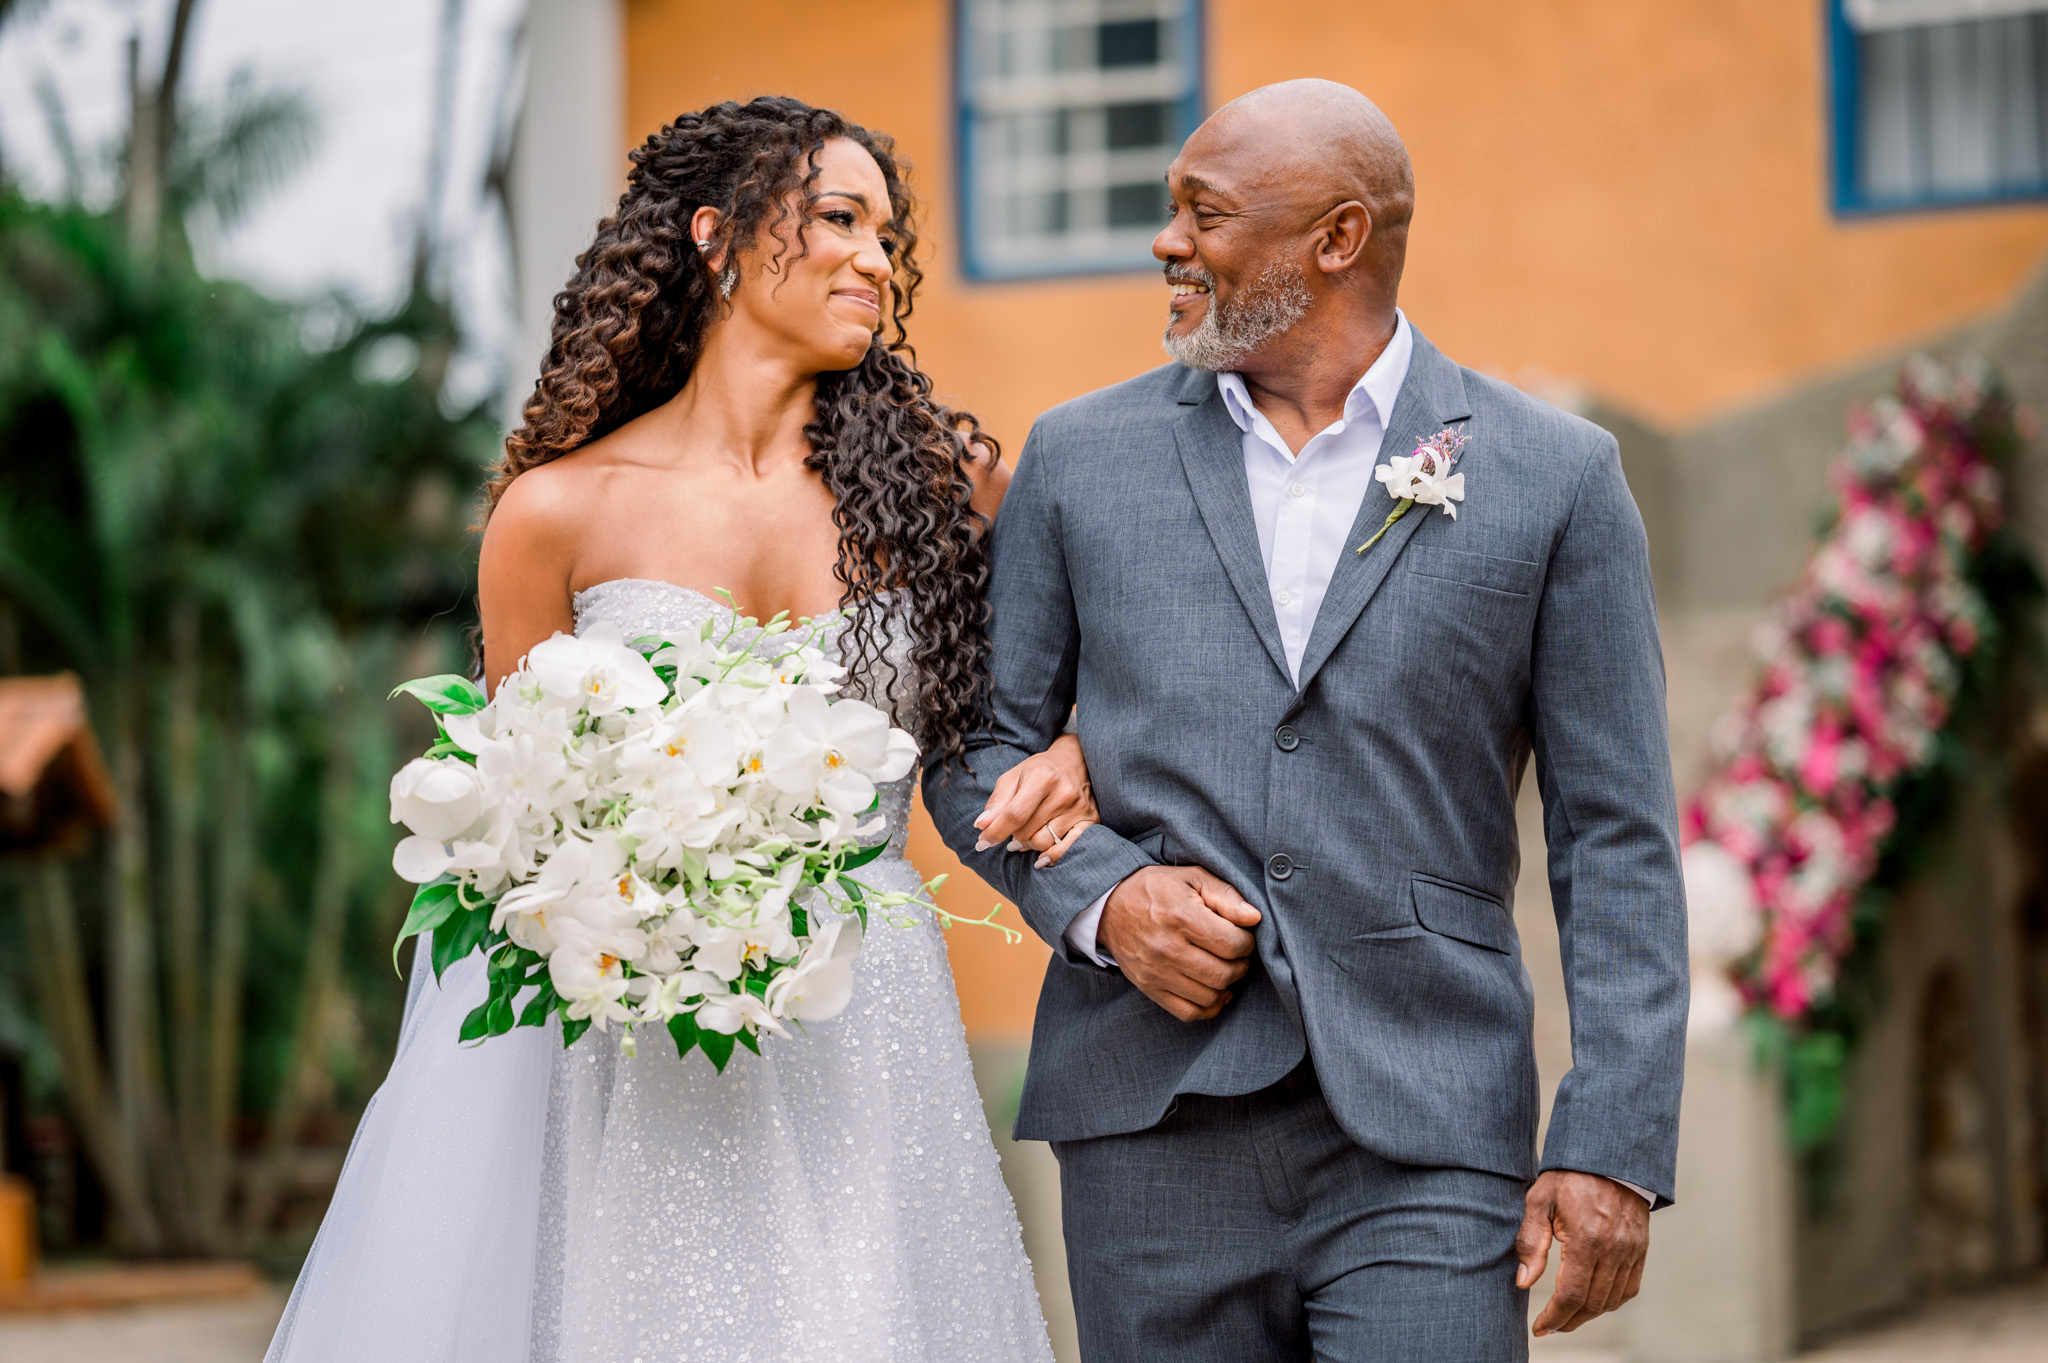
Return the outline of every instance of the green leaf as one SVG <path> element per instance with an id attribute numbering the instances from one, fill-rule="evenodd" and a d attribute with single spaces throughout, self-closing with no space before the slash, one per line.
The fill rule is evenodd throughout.
<path id="1" fill-rule="evenodd" d="M 562 1035 L 565 1049 L 575 1043 L 592 1025 L 589 1018 L 574 1019 L 568 1018 L 565 1013 L 562 1022 Z"/>
<path id="2" fill-rule="evenodd" d="M 861 848 L 849 854 L 838 863 L 838 869 L 842 872 L 853 870 L 873 862 L 887 851 L 889 841 L 885 840 L 869 847 Z"/>
<path id="3" fill-rule="evenodd" d="M 1788 1049 L 1786 1075 L 1788 1095 L 1786 1118 L 1793 1148 L 1802 1155 L 1822 1147 L 1837 1127 L 1846 1099 L 1847 1041 L 1840 1033 L 1816 1030 L 1794 1040 Z"/>
<path id="4" fill-rule="evenodd" d="M 543 980 L 536 994 L 527 1004 L 519 1016 L 517 1026 L 544 1026 L 549 1014 L 554 1011 L 559 1001 L 550 981 Z"/>
<path id="5" fill-rule="evenodd" d="M 739 1044 L 744 1045 L 757 1056 L 761 1054 L 760 1044 L 757 1036 L 745 1029 L 734 1035 Z"/>
<path id="6" fill-rule="evenodd" d="M 735 1044 L 733 1035 L 700 1028 L 698 1046 L 721 1074 L 731 1057 Z"/>
<path id="7" fill-rule="evenodd" d="M 452 756 L 472 764 L 476 761 L 474 756 L 451 740 L 443 739 L 436 742 L 425 751 L 423 756 L 429 759 L 435 759 Z"/>
<path id="8" fill-rule="evenodd" d="M 530 971 L 542 961 L 538 954 L 504 939 L 490 954 L 487 969 L 487 978 L 495 984 L 502 980 L 514 981 L 514 989 L 535 982 L 535 976 Z"/>
<path id="9" fill-rule="evenodd" d="M 437 982 L 449 966 L 469 955 L 481 944 L 489 926 L 490 912 L 479 907 L 451 915 L 451 920 L 438 927 L 434 932 L 432 958 Z"/>
<path id="10" fill-rule="evenodd" d="M 667 1027 L 676 1045 L 679 1058 L 685 1056 L 699 1044 L 701 1034 L 694 1013 L 678 1013 L 669 1019 Z"/>
<path id="11" fill-rule="evenodd" d="M 840 888 L 847 894 L 861 925 L 864 934 L 868 928 L 868 913 L 865 898 L 865 888 L 857 881 L 842 875 L 839 879 Z"/>
<path id="12" fill-rule="evenodd" d="M 482 689 L 468 678 L 453 674 L 444 674 L 405 682 L 390 693 L 392 699 L 401 694 L 411 694 L 435 714 L 471 715 L 483 709 L 487 702 Z"/>
<path id="13" fill-rule="evenodd" d="M 510 1032 L 516 1024 L 511 997 L 506 994 L 498 994 L 491 998 L 486 1006 L 488 1035 L 499 1036 Z"/>
<path id="14" fill-rule="evenodd" d="M 460 1041 L 465 1042 L 477 1041 L 485 1037 L 488 1033 L 491 1002 L 488 1001 L 471 1010 L 464 1019 L 460 1032 Z"/>
<path id="15" fill-rule="evenodd" d="M 802 908 L 794 905 L 790 909 L 792 934 L 799 938 L 807 938 L 810 936 L 807 911 Z"/>
<path id="16" fill-rule="evenodd" d="M 393 945 L 393 969 L 399 970 L 398 952 L 407 939 L 419 933 L 435 931 L 458 907 L 458 886 L 453 877 L 444 877 L 420 887 L 415 893 L 404 924 Z"/>

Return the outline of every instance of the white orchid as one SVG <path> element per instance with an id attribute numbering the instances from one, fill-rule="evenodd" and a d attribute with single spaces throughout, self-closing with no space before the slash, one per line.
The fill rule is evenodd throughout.
<path id="1" fill-rule="evenodd" d="M 743 922 L 728 924 L 700 920 L 691 933 L 696 949 L 691 964 L 725 981 L 737 980 L 747 967 L 765 971 L 772 963 L 787 961 L 797 956 L 801 947 L 783 915 L 757 910 Z"/>
<path id="2" fill-rule="evenodd" d="M 401 879 L 413 884 L 426 885 L 449 873 L 465 878 L 482 894 L 494 893 L 506 880 L 505 852 L 500 843 L 484 839 L 444 842 L 416 835 L 401 840 L 394 850 L 392 866 Z"/>
<path id="3" fill-rule="evenodd" d="M 763 747 L 764 775 L 777 789 L 840 815 L 863 813 L 874 800 L 876 783 L 900 779 L 915 761 L 916 747 L 905 732 L 890 727 L 886 716 L 873 707 L 850 699 L 830 704 L 815 691 L 797 690 L 788 699 L 785 720 Z"/>
<path id="4" fill-rule="evenodd" d="M 1436 505 L 1455 520 L 1457 503 L 1464 500 L 1464 475 L 1452 471 L 1469 437 L 1455 428 L 1446 428 L 1425 439 L 1419 439 L 1412 454 L 1392 457 L 1374 470 L 1375 479 L 1384 485 L 1396 504 L 1377 532 L 1354 552 L 1363 554 L 1415 505 Z"/>
<path id="5" fill-rule="evenodd" d="M 601 716 L 614 713 L 623 708 L 659 705 L 669 692 L 645 656 L 626 645 L 615 625 L 604 620 L 581 635 L 557 634 L 530 650 L 525 667 L 548 697 L 579 704 L 588 714 Z"/>
<path id="6" fill-rule="evenodd" d="M 736 993 L 726 992 L 710 994 L 694 1013 L 700 1028 L 729 1035 L 743 1030 L 766 1031 L 785 1037 L 789 1034 L 767 1006 L 749 992 L 742 991 Z"/>
<path id="7" fill-rule="evenodd" d="M 576 1020 L 588 1019 L 597 1030 L 606 1031 L 610 1022 L 627 1022 L 631 1013 L 623 1001 L 630 985 L 619 956 L 589 950 L 587 942 L 560 943 L 548 959 L 549 976 L 556 993 L 567 1003 L 566 1016 Z"/>
<path id="8" fill-rule="evenodd" d="M 1414 454 L 1392 456 L 1388 462 L 1375 468 L 1375 479 L 1387 487 L 1389 495 L 1397 500 L 1412 500 L 1420 504 L 1442 506 L 1445 513 L 1455 518 L 1456 509 L 1453 503 L 1464 500 L 1464 474 L 1452 470 L 1429 451 L 1418 449 Z"/>
<path id="9" fill-rule="evenodd" d="M 816 931 L 795 967 L 777 976 L 768 986 L 763 1000 L 774 1015 L 806 1021 L 824 1021 L 839 1015 L 852 998 L 854 962 L 858 952 L 858 940 L 844 920 L 834 920 Z"/>

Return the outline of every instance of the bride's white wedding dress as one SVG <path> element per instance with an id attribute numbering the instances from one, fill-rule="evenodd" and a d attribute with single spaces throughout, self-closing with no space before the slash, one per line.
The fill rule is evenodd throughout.
<path id="1" fill-rule="evenodd" d="M 478 958 L 456 964 L 438 986 L 418 960 L 394 1066 L 362 1119 L 333 1202 L 267 1355 L 267 1363 L 664 1363 L 704 1359 L 729 1363 L 1050 1362 L 1050 1349 L 1027 1261 L 973 1080 L 943 939 L 928 914 L 910 928 L 874 922 L 858 960 L 855 998 L 841 1016 L 788 1039 L 764 1038 L 760 1058 L 739 1050 L 721 1077 L 699 1052 L 679 1060 L 664 1033 L 647 1030 L 633 1059 L 595 1032 L 565 1052 L 553 1025 L 461 1047 L 460 1020 L 485 994 Z M 687 588 L 628 578 L 577 594 L 576 628 L 612 620 L 627 637 L 695 629 L 727 608 Z M 878 889 L 915 891 L 920 879 L 903 855 L 911 779 L 882 789 L 890 849 L 857 874 Z M 901 667 L 908 641 L 892 639 L 886 662 Z"/>

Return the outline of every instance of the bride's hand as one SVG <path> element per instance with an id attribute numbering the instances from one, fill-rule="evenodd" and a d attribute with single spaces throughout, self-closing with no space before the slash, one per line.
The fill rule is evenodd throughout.
<path id="1" fill-rule="evenodd" d="M 975 826 L 982 831 L 977 851 L 1006 842 L 1010 851 L 1037 850 L 1042 854 L 1036 863 L 1040 868 L 1056 864 L 1084 829 L 1099 821 L 1080 744 L 1073 734 L 1063 734 L 1045 751 L 1017 764 L 1000 778 Z"/>

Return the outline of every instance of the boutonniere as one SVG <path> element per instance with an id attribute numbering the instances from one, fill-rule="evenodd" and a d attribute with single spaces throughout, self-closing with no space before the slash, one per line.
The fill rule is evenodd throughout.
<path id="1" fill-rule="evenodd" d="M 1395 456 L 1374 471 L 1376 479 L 1385 485 L 1397 504 L 1374 535 L 1354 552 L 1362 555 L 1417 503 L 1442 506 L 1444 513 L 1456 519 L 1455 503 L 1464 499 L 1463 474 L 1451 472 L 1469 437 L 1454 428 L 1446 428 L 1426 439 L 1418 439 L 1415 451 L 1408 456 Z"/>

